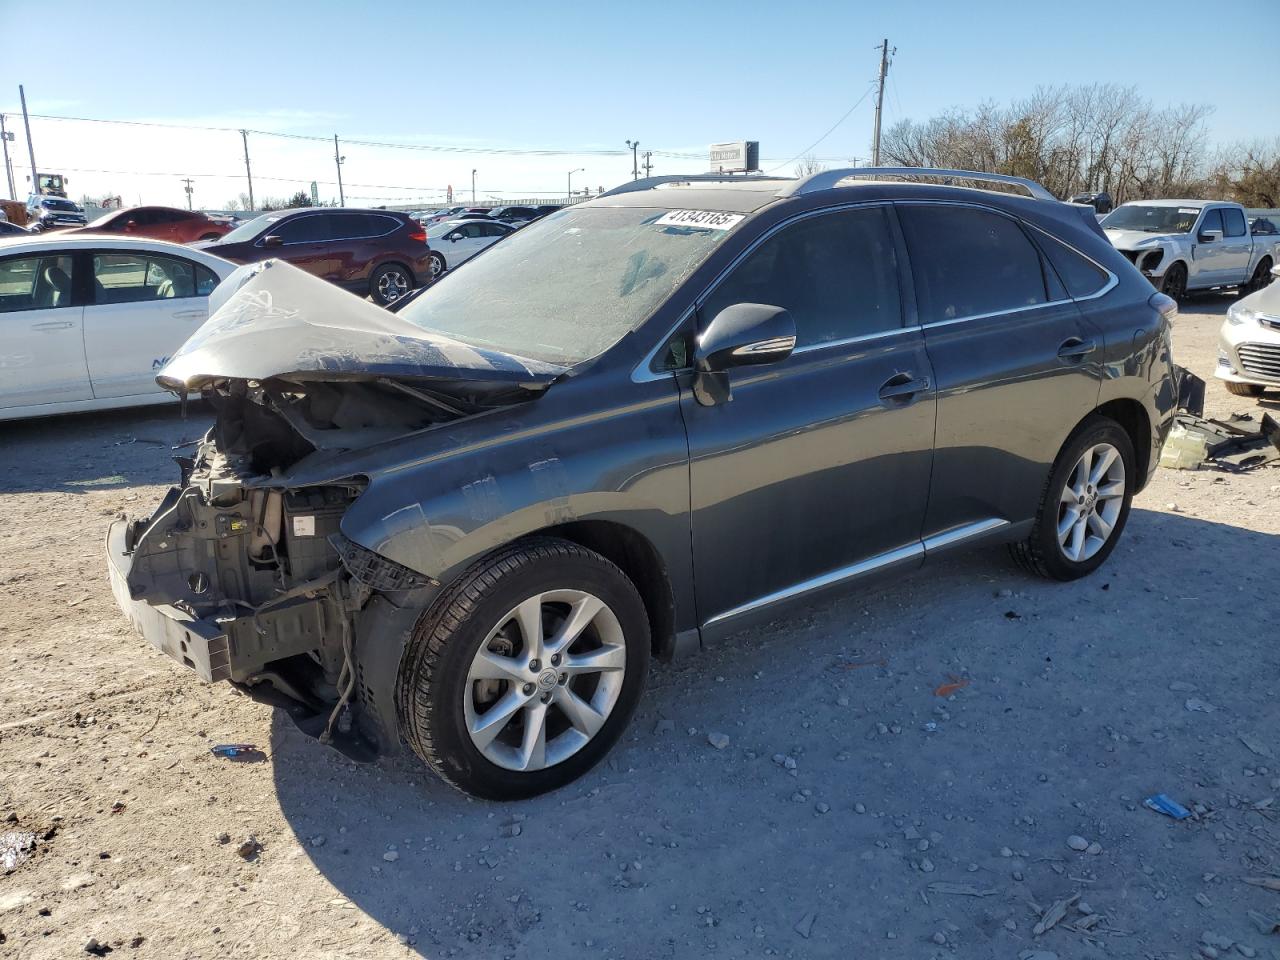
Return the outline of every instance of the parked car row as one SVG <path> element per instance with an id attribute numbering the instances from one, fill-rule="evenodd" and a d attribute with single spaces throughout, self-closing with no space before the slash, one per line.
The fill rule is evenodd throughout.
<path id="1" fill-rule="evenodd" d="M 518 227 L 542 218 L 563 208 L 561 204 L 545 204 L 536 206 L 511 205 L 492 207 L 478 207 L 456 206 L 433 211 L 424 211 L 413 215 L 426 224 L 432 224 L 450 220 L 473 218 L 481 218 L 499 221 Z"/>

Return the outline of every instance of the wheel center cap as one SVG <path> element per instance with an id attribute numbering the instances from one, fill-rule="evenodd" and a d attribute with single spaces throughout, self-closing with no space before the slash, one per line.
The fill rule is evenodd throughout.
<path id="1" fill-rule="evenodd" d="M 1085 502 L 1085 510 L 1091 511 L 1095 508 L 1097 500 L 1097 493 L 1091 493 L 1087 495 Z"/>
<path id="2" fill-rule="evenodd" d="M 537 684 L 539 689 L 544 692 L 552 690 L 556 687 L 558 680 L 558 675 L 556 671 L 552 669 L 548 669 L 540 673 L 537 679 Z"/>

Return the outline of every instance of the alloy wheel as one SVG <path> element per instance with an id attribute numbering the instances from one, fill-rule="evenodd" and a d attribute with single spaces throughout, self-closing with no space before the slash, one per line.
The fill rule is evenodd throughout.
<path id="1" fill-rule="evenodd" d="M 1109 443 L 1101 443 L 1086 449 L 1068 477 L 1060 496 L 1057 532 L 1059 545 L 1068 560 L 1082 562 L 1092 558 L 1109 540 L 1123 508 L 1126 491 L 1125 463 L 1118 449 Z"/>
<path id="2" fill-rule="evenodd" d="M 408 292 L 409 288 L 408 278 L 401 272 L 397 270 L 389 270 L 382 273 L 378 280 L 378 290 L 381 297 L 385 302 L 393 302 Z"/>
<path id="3" fill-rule="evenodd" d="M 463 704 L 466 727 L 474 745 L 490 762 L 509 770 L 534 771 L 558 764 L 585 747 L 604 726 L 622 691 L 627 658 L 625 637 L 618 618 L 605 603 L 593 595 L 573 588 L 534 594 L 509 611 L 490 632 L 475 654 L 469 670 Z"/>

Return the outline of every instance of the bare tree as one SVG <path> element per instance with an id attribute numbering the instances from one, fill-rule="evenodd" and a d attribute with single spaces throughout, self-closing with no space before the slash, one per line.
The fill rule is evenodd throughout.
<path id="1" fill-rule="evenodd" d="M 1201 105 L 1184 105 L 1158 111 L 1133 88 L 1097 84 L 1077 87 L 1041 87 L 1028 97 L 1003 106 L 987 101 L 970 110 L 954 109 L 920 124 L 907 119 L 892 126 L 884 138 L 881 155 L 896 165 L 950 167 L 1021 176 L 1037 180 L 1060 197 L 1087 190 L 1107 190 L 1117 201 L 1195 192 L 1206 187 L 1207 160 L 1205 122 L 1211 108 Z"/>
<path id="2" fill-rule="evenodd" d="M 802 158 L 796 167 L 796 176 L 801 178 L 806 177 L 815 173 L 824 171 L 826 167 L 818 161 L 813 154 L 808 154 Z"/>

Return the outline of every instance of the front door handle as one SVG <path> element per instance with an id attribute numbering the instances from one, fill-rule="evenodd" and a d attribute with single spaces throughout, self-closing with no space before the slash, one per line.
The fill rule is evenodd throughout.
<path id="1" fill-rule="evenodd" d="M 1056 353 L 1059 359 L 1068 362 L 1077 362 L 1096 350 L 1096 343 L 1092 340 L 1083 340 L 1077 337 L 1072 337 L 1063 342 Z"/>
<path id="2" fill-rule="evenodd" d="M 34 324 L 31 329 L 39 331 L 48 331 L 71 328 L 74 324 L 70 321 L 50 321 Z"/>
<path id="3" fill-rule="evenodd" d="M 181 311 L 177 312 L 172 315 L 174 319 L 191 319 L 202 318 L 206 316 L 206 311 L 202 310 L 190 310 L 186 311 Z"/>
<path id="4" fill-rule="evenodd" d="M 883 401 L 894 401 L 903 402 L 908 401 L 920 392 L 927 391 L 931 385 L 928 377 L 914 378 L 911 373 L 899 373 L 883 384 L 878 391 L 879 398 Z"/>

